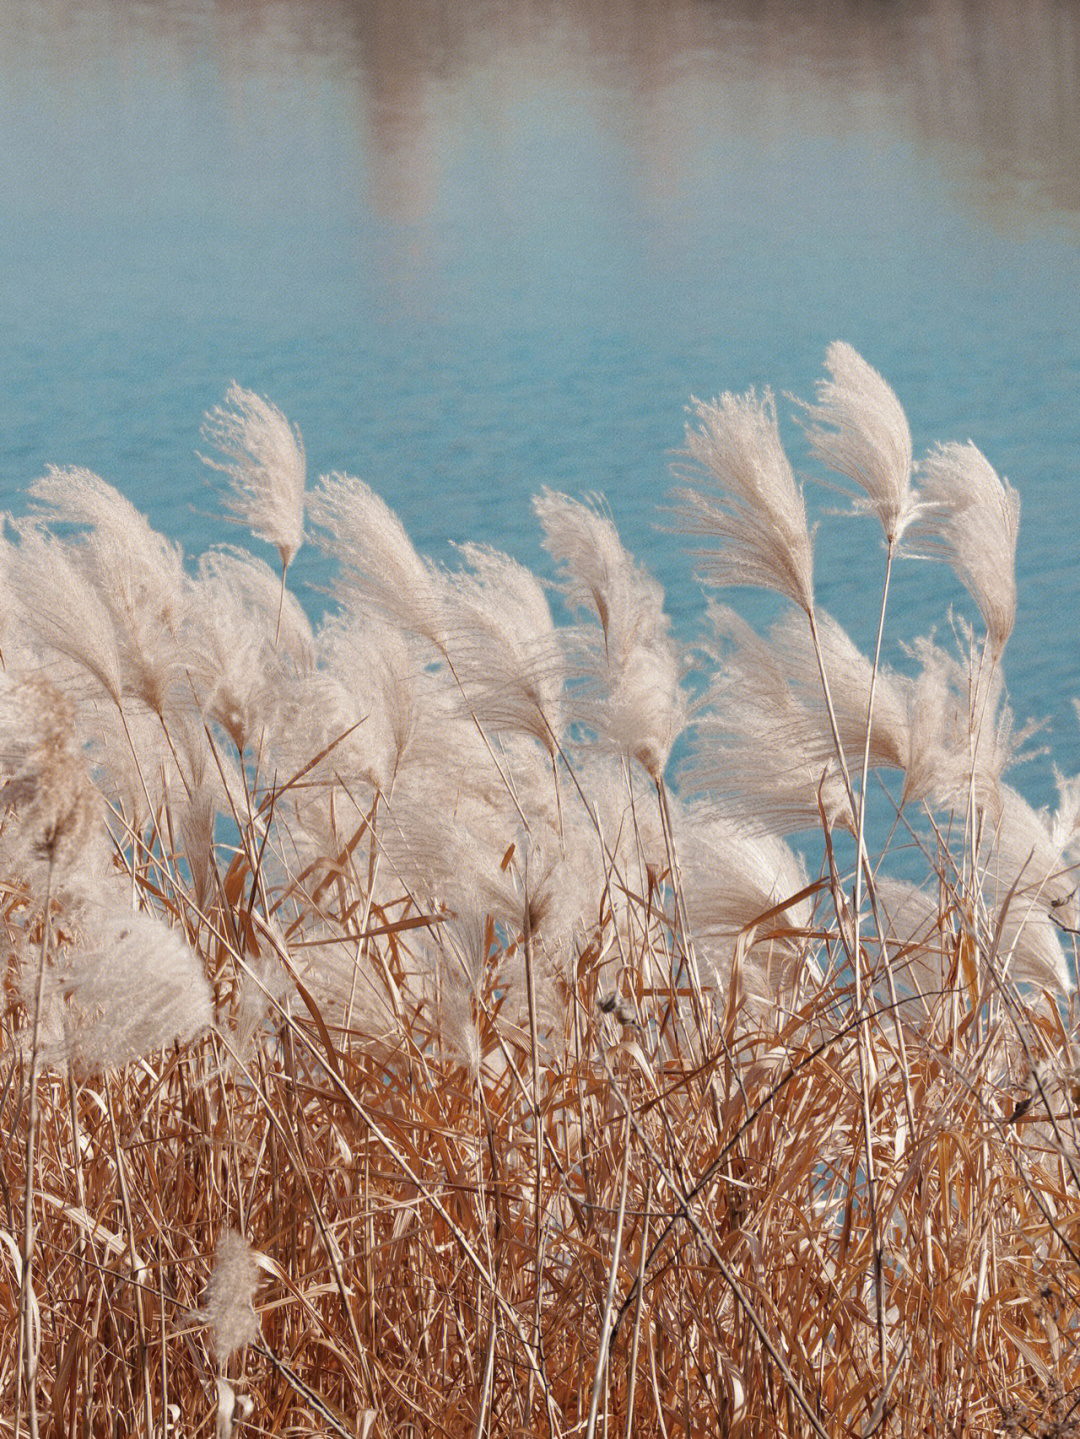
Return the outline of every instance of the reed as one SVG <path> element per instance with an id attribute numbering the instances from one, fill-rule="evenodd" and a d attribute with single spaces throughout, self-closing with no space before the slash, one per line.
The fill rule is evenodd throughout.
<path id="1" fill-rule="evenodd" d="M 815 404 L 801 407 L 810 455 L 856 488 L 855 508 L 880 520 L 887 544 L 876 648 L 867 656 L 814 599 L 813 536 L 769 394 L 695 405 L 673 503 L 710 587 L 773 587 L 790 606 L 766 635 L 712 600 L 703 636 L 676 641 L 656 582 L 624 548 L 603 504 L 546 492 L 535 503 L 569 619 L 554 619 L 542 583 L 510 557 L 473 545 L 447 570 L 417 555 L 396 516 L 359 480 L 335 474 L 307 494 L 301 438 L 272 404 L 235 387 L 207 421 L 231 514 L 278 549 L 282 572 L 229 548 L 189 564 L 106 484 L 83 471 L 53 471 L 32 488 L 37 508 L 0 538 L 0 899 L 5 969 L 0 1089 L 0 1434 L 457 1436 L 1066 1435 L 1080 1433 L 1080 1080 L 1075 1003 L 1079 779 L 1062 777 L 1056 813 L 1036 812 L 1006 780 L 1029 736 L 1013 725 L 1001 668 L 1015 608 L 1016 495 L 972 446 L 941 445 L 917 463 L 897 396 L 848 345 L 831 346 Z M 907 658 L 888 664 L 888 576 L 897 564 L 950 562 L 970 591 L 982 630 L 955 616 L 953 646 L 905 635 Z M 291 558 L 307 540 L 338 562 L 333 610 L 313 627 L 289 585 Z"/>

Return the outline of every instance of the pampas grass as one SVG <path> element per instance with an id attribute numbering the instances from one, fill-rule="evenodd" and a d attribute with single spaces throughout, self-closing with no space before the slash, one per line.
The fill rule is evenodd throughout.
<path id="1" fill-rule="evenodd" d="M 275 406 L 235 387 L 207 420 L 231 513 L 280 550 L 282 575 L 240 550 L 217 548 L 191 564 L 97 476 L 56 470 L 32 487 L 37 510 L 5 535 L 0 557 L 0 902 L 5 970 L 0 1088 L 0 1434 L 664 1435 L 1068 1435 L 1080 1400 L 1076 961 L 1079 778 L 1061 775 L 1054 815 L 1027 805 L 1016 768 L 1031 733 L 1013 723 L 1001 660 L 1015 608 L 1016 497 L 972 446 L 944 445 L 913 466 L 906 415 L 885 379 L 847 345 L 835 344 L 804 421 L 808 459 L 848 482 L 887 540 L 877 639 L 867 652 L 814 603 L 810 524 L 769 393 L 697 404 L 677 473 L 676 508 L 709 586 L 766 585 L 789 606 L 766 633 L 712 599 L 702 635 L 673 637 L 658 583 L 624 548 L 604 504 L 545 491 L 535 504 L 570 622 L 553 615 L 543 583 L 511 557 L 471 544 L 448 569 L 419 556 L 394 513 L 360 479 L 324 476 L 308 498 L 300 438 Z M 975 602 L 937 637 L 888 633 L 891 565 L 953 563 Z M 336 571 L 331 612 L 313 627 L 288 583 L 306 514 Z"/>
<path id="2" fill-rule="evenodd" d="M 221 458 L 203 457 L 205 463 L 228 476 L 231 484 L 224 503 L 233 519 L 248 526 L 253 535 L 277 547 L 285 571 L 303 543 L 306 463 L 301 436 L 276 406 L 233 382 L 227 393 L 225 403 L 206 414 L 203 435 L 219 451 Z"/>
<path id="3" fill-rule="evenodd" d="M 693 411 L 699 426 L 686 425 L 685 466 L 679 471 L 690 482 L 675 490 L 676 512 L 682 531 L 714 542 L 716 547 L 697 550 L 703 580 L 713 586 L 745 585 L 775 590 L 809 613 L 813 608 L 813 550 L 803 497 L 780 439 L 774 397 L 767 390 L 760 401 L 752 389 L 744 396 L 726 394 L 712 403 L 693 401 Z"/>

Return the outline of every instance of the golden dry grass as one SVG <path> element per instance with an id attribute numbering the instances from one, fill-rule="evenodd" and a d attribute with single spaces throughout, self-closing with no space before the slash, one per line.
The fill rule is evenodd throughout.
<path id="1" fill-rule="evenodd" d="M 1036 995 L 1023 1003 L 979 979 L 970 944 L 942 925 L 944 991 L 916 1024 L 912 1002 L 891 1006 L 878 985 L 864 1021 L 875 1187 L 867 1184 L 856 1020 L 840 980 L 814 986 L 796 1014 L 749 1024 L 734 985 L 717 1007 L 677 986 L 681 938 L 663 909 L 665 878 L 639 902 L 640 942 L 676 979 L 655 983 L 656 963 L 626 968 L 617 1005 L 597 988 L 605 925 L 579 961 L 559 1034 L 534 1068 L 530 1033 L 503 1020 L 495 988 L 478 997 L 479 1072 L 445 1055 L 438 1027 L 407 999 L 409 917 L 374 916 L 370 954 L 400 1006 L 395 1035 L 380 1041 L 330 1025 L 314 1007 L 272 1020 L 273 1037 L 243 1056 L 222 1032 L 97 1080 L 45 1073 L 35 1188 L 40 1420 L 44 1434 L 122 1434 L 211 1432 L 218 1368 L 197 1312 L 219 1235 L 238 1227 L 258 1251 L 260 1342 L 231 1361 L 235 1433 L 385 1435 L 1068 1434 L 1080 1429 L 1080 1373 L 1075 1320 L 1080 1264 L 1080 1198 L 1067 1105 L 1052 1128 L 1041 1099 L 1007 1125 L 1018 1091 L 988 1080 L 1006 1055 L 1019 1075 L 1023 1045 L 1052 1056 L 1068 1051 L 1059 1007 Z M 27 1425 L 19 1371 L 19 1246 L 28 1074 L 15 1010 L 5 1049 L 0 1273 L 2 1433 Z M 224 1014 L 242 967 L 259 952 L 250 873 L 236 860 L 198 932 Z M 323 888 L 319 903 L 347 931 L 358 900 L 342 867 Z M 824 906 L 806 947 L 829 949 L 838 939 Z M 497 948 L 527 943 L 488 928 L 494 976 Z M 21 922 L 15 894 L 4 904 L 8 926 Z"/>

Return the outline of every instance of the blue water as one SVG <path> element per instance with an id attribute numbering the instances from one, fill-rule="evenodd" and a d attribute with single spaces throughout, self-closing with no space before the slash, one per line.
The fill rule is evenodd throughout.
<path id="1" fill-rule="evenodd" d="M 196 458 L 200 418 L 234 379 L 273 398 L 302 429 L 312 475 L 343 468 L 367 478 L 399 512 L 421 550 L 452 560 L 451 542 L 482 538 L 549 573 L 528 503 L 540 486 L 605 493 L 625 541 L 662 579 L 681 634 L 691 635 L 703 603 L 677 539 L 655 528 L 689 399 L 759 385 L 810 397 L 829 340 L 846 338 L 888 377 L 907 409 L 918 453 L 934 440 L 973 439 L 1021 492 L 1020 607 L 1005 667 L 1018 716 L 1049 718 L 1057 763 L 1080 770 L 1080 729 L 1070 703 L 1080 692 L 1080 21 L 1075 4 L 923 5 L 650 5 L 526 4 L 178 3 L 42 2 L 0 8 L 0 509 L 20 510 L 25 486 L 50 463 L 87 465 L 121 488 L 191 552 L 237 534 L 220 523 L 210 475 Z M 818 598 L 868 647 L 883 555 L 873 525 L 828 517 L 836 498 L 818 490 Z M 947 570 L 908 563 L 897 572 L 889 642 L 943 626 L 949 603 L 971 608 Z M 1051 798 L 1049 762 L 1036 763 L 1022 785 L 1035 801 Z M 325 576 L 310 545 L 295 563 L 298 584 Z M 784 421 L 796 463 L 804 463 L 795 428 Z"/>

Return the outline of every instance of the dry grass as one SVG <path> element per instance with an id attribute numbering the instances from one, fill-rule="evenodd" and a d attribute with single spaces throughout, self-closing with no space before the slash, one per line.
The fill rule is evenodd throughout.
<path id="1" fill-rule="evenodd" d="M 1072 1433 L 1080 1384 L 1075 1325 L 1080 1219 L 1070 1118 L 1056 1135 L 1042 1117 L 1003 1124 L 1012 1100 L 983 1081 L 987 1057 L 1013 1024 L 960 976 L 923 1029 L 905 1024 L 911 1128 L 892 1012 L 867 1019 L 887 1363 L 882 1375 L 874 1298 L 876 1262 L 864 1172 L 858 1054 L 843 988 L 829 986 L 778 1026 L 740 1026 L 728 1012 L 707 1013 L 701 1033 L 680 1034 L 689 996 L 627 978 L 623 998 L 644 1020 L 623 1024 L 598 1004 L 595 951 L 585 952 L 567 999 L 566 1032 L 532 1088 L 529 1035 L 500 1021 L 497 993 L 480 995 L 481 1074 L 447 1057 L 422 1012 L 404 1014 L 396 1043 L 378 1045 L 300 1014 L 241 1064 L 223 1035 L 83 1085 L 57 1073 L 44 1081 L 37 1181 L 41 1399 L 46 1433 L 140 1433 L 143 1414 L 177 1413 L 176 1434 L 204 1432 L 216 1405 L 214 1359 L 190 1313 L 199 1306 L 217 1236 L 238 1223 L 259 1253 L 261 1344 L 234 1363 L 234 1384 L 255 1406 L 242 1433 L 586 1433 L 598 1367 L 603 1363 L 594 1433 L 621 1434 Z M 26 1067 L 10 1049 L 4 1089 L 4 1211 L 7 1234 L 17 1235 Z M 11 1430 L 18 1388 L 18 1250 L 4 1251 L 2 1375 Z M 1031 1004 L 1020 1017 L 1029 1040 L 1054 1053 L 1067 1041 L 1055 1007 Z M 215 976 L 224 1000 L 246 951 L 230 942 Z M 244 906 L 209 916 L 224 935 L 245 932 Z M 387 972 L 406 962 L 401 935 L 384 940 Z"/>
<path id="2" fill-rule="evenodd" d="M 316 744 L 286 779 L 270 770 L 245 718 L 230 726 L 204 705 L 206 755 L 225 776 L 230 733 L 239 756 L 223 808 L 235 832 L 193 863 L 191 783 L 157 792 L 144 740 L 128 737 L 147 799 L 140 825 L 112 799 L 105 880 L 186 938 L 211 986 L 216 1022 L 208 1032 L 100 1073 L 56 1023 L 86 1024 L 73 978 L 85 900 L 65 893 L 63 841 L 87 822 L 78 748 L 66 751 L 59 718 L 48 754 L 76 798 L 48 807 L 28 776 L 35 750 L 4 794 L 9 832 L 48 811 L 23 859 L 30 879 L 7 878 L 0 893 L 8 955 L 0 1098 L 0 1434 L 461 1436 L 1068 1435 L 1080 1432 L 1080 1158 L 1070 1004 L 1045 981 L 1017 986 L 1026 859 L 994 892 L 977 863 L 996 813 L 973 755 L 950 846 L 940 806 L 931 806 L 930 920 L 913 939 L 889 927 L 875 884 L 887 851 L 862 868 L 868 902 L 855 924 L 844 843 L 818 792 L 823 861 L 799 892 L 779 892 L 731 928 L 723 964 L 696 952 L 683 880 L 696 829 L 655 775 L 622 767 L 624 833 L 613 835 L 585 764 L 558 739 L 538 701 L 530 715 L 539 775 L 558 773 L 557 823 L 568 853 L 575 824 L 603 857 L 587 926 L 553 927 L 560 884 L 539 868 L 538 824 L 525 789 L 516 787 L 500 858 L 476 860 L 481 896 L 515 881 L 521 906 L 476 900 L 472 921 L 398 870 L 393 843 L 404 825 L 404 801 L 333 766 L 345 731 Z M 249 1242 L 259 1271 L 253 1343 L 242 1281 L 210 1279 L 219 1247 L 244 1271 L 232 1232 Z M 450 630 L 437 642 L 472 729 L 481 729 Z M 516 761 L 485 733 L 496 792 Z M 347 955 L 345 988 L 317 957 Z M 116 1012 L 108 1021 L 141 999 L 117 981 Z M 270 631 L 282 628 L 281 597 L 267 597 Z M 154 712 L 173 756 L 167 703 Z M 978 683 L 971 704 L 998 723 Z"/>

